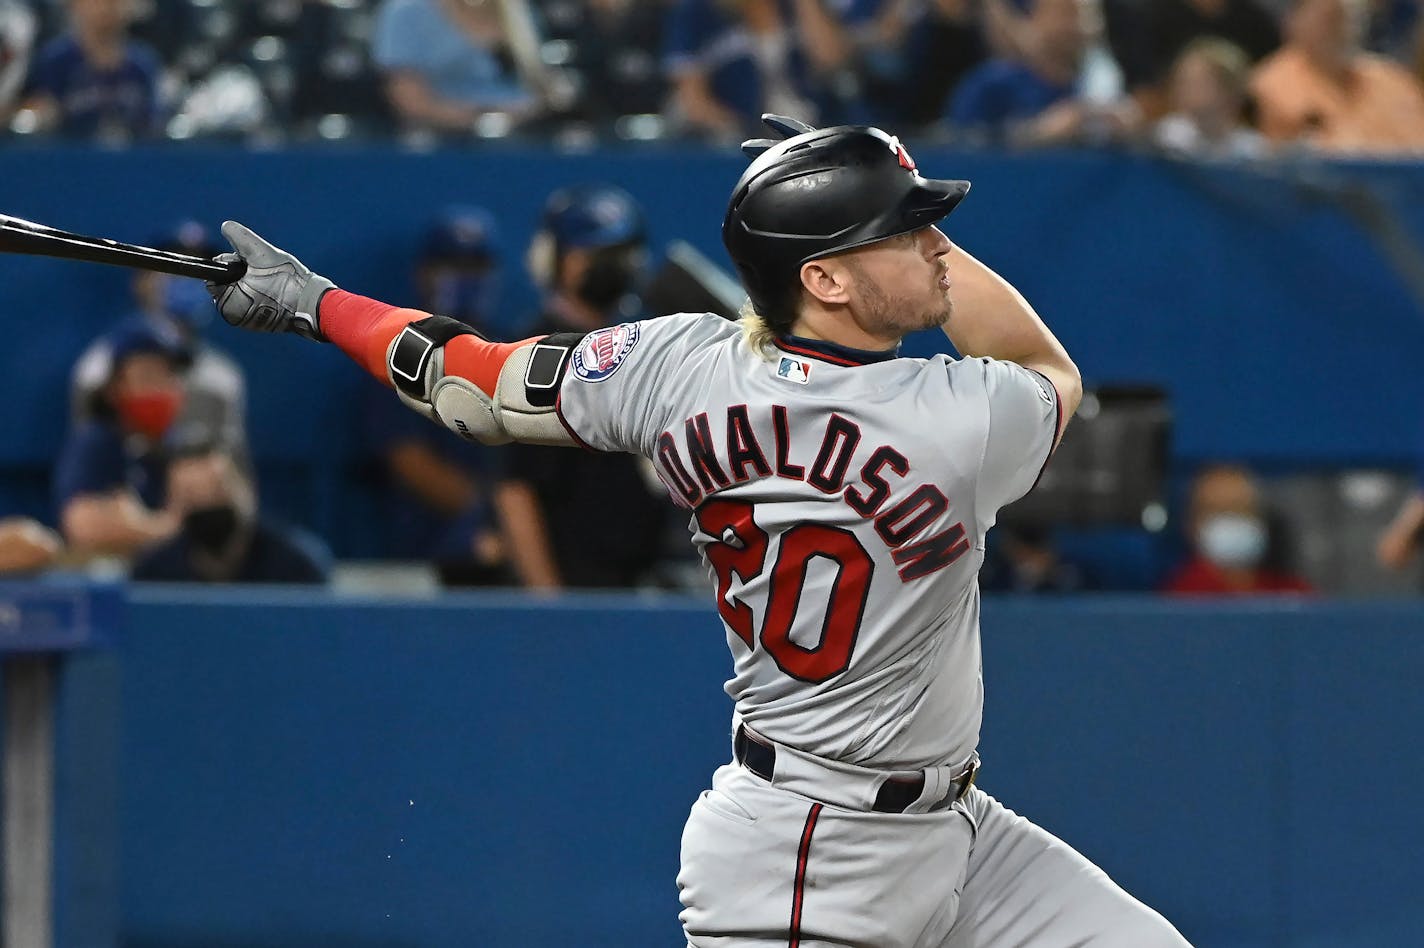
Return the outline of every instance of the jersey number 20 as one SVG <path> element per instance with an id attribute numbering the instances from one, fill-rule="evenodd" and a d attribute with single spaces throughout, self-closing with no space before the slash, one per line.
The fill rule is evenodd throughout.
<path id="1" fill-rule="evenodd" d="M 854 534 L 844 529 L 805 522 L 783 532 L 776 562 L 772 565 L 767 602 L 759 640 L 782 671 L 799 680 L 820 684 L 848 668 L 869 593 L 873 562 Z M 765 570 L 769 536 L 754 522 L 752 504 L 733 500 L 711 500 L 698 508 L 697 519 L 702 532 L 722 541 L 710 544 L 706 551 L 718 578 L 717 605 L 724 622 L 751 648 L 757 647 L 753 611 L 748 605 L 728 595 L 733 573 L 744 585 Z M 836 575 L 825 611 L 819 643 L 808 649 L 789 638 L 811 561 L 818 556 L 836 565 Z"/>

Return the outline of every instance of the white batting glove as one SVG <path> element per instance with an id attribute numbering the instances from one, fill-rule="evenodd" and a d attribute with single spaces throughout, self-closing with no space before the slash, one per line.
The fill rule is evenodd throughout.
<path id="1" fill-rule="evenodd" d="M 332 282 L 312 272 L 294 256 L 274 246 L 243 225 L 227 220 L 220 230 L 236 252 L 220 254 L 215 260 L 225 263 L 241 259 L 247 263 L 246 273 L 237 281 L 229 284 L 207 282 L 206 286 L 224 319 L 230 324 L 245 329 L 262 332 L 291 332 L 319 342 L 327 341 L 318 327 L 318 307 L 322 294 L 335 287 Z"/>

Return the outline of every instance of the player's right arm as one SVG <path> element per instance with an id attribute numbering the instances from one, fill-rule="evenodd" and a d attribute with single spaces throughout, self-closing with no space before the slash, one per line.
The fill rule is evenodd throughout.
<path id="1" fill-rule="evenodd" d="M 232 284 L 207 284 L 226 322 L 255 331 L 294 333 L 316 341 L 334 343 L 377 379 L 391 387 L 406 405 L 466 438 L 487 444 L 522 443 L 569 445 L 578 443 L 562 424 L 555 407 L 562 377 L 581 335 L 567 334 L 532 338 L 513 343 L 492 343 L 467 326 L 450 318 L 402 308 L 340 290 L 297 260 L 241 225 L 227 221 L 221 230 L 237 253 L 220 255 L 222 261 L 241 259 L 248 263 L 244 277 Z"/>
<path id="2" fill-rule="evenodd" d="M 1064 348 L 1027 301 L 1014 287 L 987 266 L 957 245 L 947 259 L 953 287 L 953 313 L 943 329 L 958 351 L 966 357 L 983 356 L 1018 364 L 1047 378 L 1056 391 L 1061 414 L 1057 435 L 1059 439 L 1069 419 L 1076 411 L 1082 396 L 1082 376 Z"/>

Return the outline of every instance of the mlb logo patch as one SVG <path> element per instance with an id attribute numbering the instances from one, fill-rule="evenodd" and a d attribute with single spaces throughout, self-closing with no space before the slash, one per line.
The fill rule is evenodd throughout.
<path id="1" fill-rule="evenodd" d="M 783 356 L 780 361 L 777 371 L 777 377 L 804 385 L 808 383 L 812 363 Z"/>

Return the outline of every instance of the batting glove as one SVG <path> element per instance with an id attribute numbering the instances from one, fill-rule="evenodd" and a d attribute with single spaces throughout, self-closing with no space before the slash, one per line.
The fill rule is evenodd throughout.
<path id="1" fill-rule="evenodd" d="M 224 319 L 231 325 L 259 332 L 291 332 L 319 342 L 327 341 L 318 326 L 318 310 L 321 296 L 335 284 L 313 272 L 292 255 L 274 246 L 241 224 L 228 220 L 220 230 L 236 252 L 220 254 L 215 260 L 224 264 L 242 259 L 247 265 L 245 274 L 233 284 L 207 282 L 206 286 Z"/>

